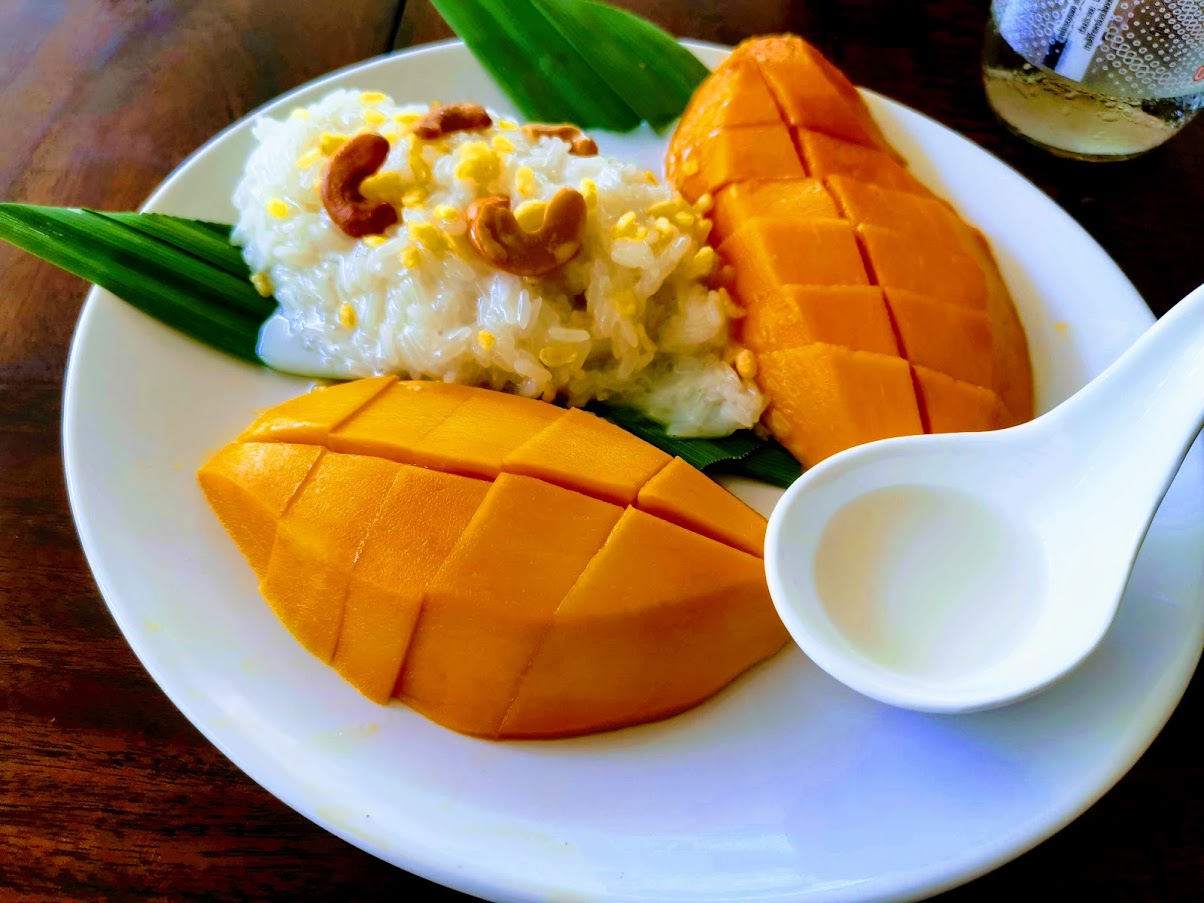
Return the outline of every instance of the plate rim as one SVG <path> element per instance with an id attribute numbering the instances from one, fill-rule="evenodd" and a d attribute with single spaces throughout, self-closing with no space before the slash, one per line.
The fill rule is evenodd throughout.
<path id="1" fill-rule="evenodd" d="M 74 433 L 81 427 L 73 415 L 83 339 L 109 293 L 94 285 L 88 292 L 71 338 L 62 394 L 62 458 L 71 513 L 82 548 L 104 602 L 130 648 L 161 691 L 202 736 L 255 783 L 313 823 L 355 847 L 406 871 L 457 890 L 494 899 L 524 899 L 557 891 L 552 885 L 529 880 L 520 884 L 494 866 L 475 863 L 469 873 L 455 857 L 441 857 L 438 847 L 428 844 L 422 859 L 414 854 L 415 845 L 386 849 L 315 810 L 279 772 L 253 774 L 244 764 L 243 754 L 232 753 L 220 730 L 199 713 L 184 692 L 169 692 L 174 680 L 149 663 L 142 633 L 124 617 L 108 574 L 92 563 L 98 556 L 98 541 L 80 502 L 80 475 L 73 459 L 80 447 Z M 1158 707 L 1143 709 L 1141 722 L 1128 725 L 1113 761 L 1091 783 L 1093 789 L 1055 818 L 1032 816 L 1003 839 L 977 850 L 978 855 L 958 860 L 953 867 L 940 863 L 925 865 L 895 875 L 887 893 L 870 898 L 851 890 L 797 894 L 798 900 L 911 900 L 957 888 L 1019 857 L 1069 825 L 1114 787 L 1149 748 L 1178 706 L 1196 670 L 1203 649 L 1187 660 Z M 138 210 L 151 206 L 181 178 L 192 163 L 233 130 L 269 110 L 287 104 L 292 97 L 352 72 L 400 58 L 413 58 L 464 47 L 461 40 L 453 38 L 378 55 L 333 70 L 266 101 L 210 137 L 186 157 L 150 193 Z M 920 118 L 987 155 L 1033 189 L 1092 242 L 1138 300 L 1142 296 L 1104 248 L 1050 196 L 1004 160 L 929 115 L 873 90 L 858 89 Z M 713 42 L 682 39 L 681 44 L 692 50 L 727 53 L 733 48 Z M 1146 305 L 1144 315 L 1149 325 L 1155 318 Z"/>

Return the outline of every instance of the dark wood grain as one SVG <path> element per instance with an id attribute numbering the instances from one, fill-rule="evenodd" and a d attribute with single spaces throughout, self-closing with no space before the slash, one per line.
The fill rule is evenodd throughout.
<path id="1" fill-rule="evenodd" d="M 225 126 L 280 93 L 328 71 L 389 50 L 399 4 L 374 0 L 335 3 L 241 0 L 198 3 L 175 0 L 96 2 L 92 0 L 9 0 L 0 7 L 0 198 L 132 210 L 191 151 Z M 4 272 L 4 304 L 0 311 L 0 377 L 55 379 L 62 371 L 67 343 L 82 296 L 78 281 L 0 246 L 0 272 Z"/>
<path id="2" fill-rule="evenodd" d="M 434 898 L 455 896 L 375 860 L 310 824 L 247 779 L 189 725 L 148 677 L 115 627 L 96 590 L 74 532 L 61 473 L 59 426 L 61 380 L 71 330 L 85 291 L 83 283 L 0 246 L 0 900 L 67 898 Z M 326 71 L 398 47 L 448 36 L 428 2 L 382 2 L 211 0 L 205 3 L 11 0 L 0 4 L 0 198 L 132 209 L 185 155 L 221 128 L 275 95 Z M 872 0 L 801 4 L 776 0 L 641 0 L 625 3 L 678 34 L 731 44 L 753 33 L 796 30 L 823 48 L 855 80 L 927 113 L 996 153 L 1050 193 L 1100 241 L 1159 313 L 1204 279 L 1198 248 L 1204 189 L 1204 128 L 1198 124 L 1166 146 L 1133 162 L 1094 167 L 1055 159 L 1006 134 L 986 107 L 977 75 L 985 2 L 942 0 L 909 4 Z M 1199 677 L 1168 726 L 1136 767 L 1083 817 L 1024 857 L 942 898 L 949 901 L 1038 898 L 1108 901 L 1198 900 L 1204 881 L 1200 754 L 1192 737 L 1204 711 Z"/>

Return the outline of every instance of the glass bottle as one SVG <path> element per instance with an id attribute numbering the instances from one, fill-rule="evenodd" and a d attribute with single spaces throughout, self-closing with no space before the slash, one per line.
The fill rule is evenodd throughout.
<path id="1" fill-rule="evenodd" d="M 1056 154 L 1085 160 L 1117 160 L 1136 156 L 1166 141 L 1189 122 L 1204 103 L 1204 0 L 993 0 L 984 49 L 983 76 L 987 97 L 996 114 L 1016 133 Z"/>

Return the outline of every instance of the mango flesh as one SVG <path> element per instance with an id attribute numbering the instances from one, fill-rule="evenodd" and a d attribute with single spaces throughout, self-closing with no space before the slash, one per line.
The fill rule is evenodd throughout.
<path id="1" fill-rule="evenodd" d="M 899 346 L 882 289 L 875 286 L 847 285 L 784 285 L 773 290 L 774 297 L 751 305 L 741 323 L 743 341 L 751 347 L 766 351 L 805 346 L 815 342 L 898 356 Z"/>
<path id="2" fill-rule="evenodd" d="M 492 484 L 480 508 L 424 592 L 424 608 L 397 684 L 397 696 L 438 723 L 466 733 L 487 733 L 498 728 L 557 608 L 618 522 L 622 510 L 617 506 L 525 476 L 502 474 Z"/>
<path id="3" fill-rule="evenodd" d="M 513 736 L 539 737 L 665 717 L 704 700 L 745 670 L 747 661 L 765 657 L 780 646 L 780 626 L 773 611 L 759 604 L 765 576 L 759 559 L 634 508 L 627 508 L 602 549 L 595 555 L 558 607 L 505 715 L 503 733 Z"/>
<path id="4" fill-rule="evenodd" d="M 815 343 L 806 346 L 766 352 L 759 356 L 758 367 L 767 384 L 779 387 L 772 401 L 768 424 L 776 437 L 803 461 L 818 461 L 864 440 L 860 437 L 910 435 L 922 432 L 922 418 L 908 362 L 898 357 Z M 830 416 L 830 412 L 841 412 L 841 416 Z"/>
<path id="5" fill-rule="evenodd" d="M 795 133 L 795 141 L 806 162 L 808 174 L 827 183 L 835 177 L 842 176 L 904 192 L 926 195 L 931 193 L 895 159 L 883 151 L 853 143 L 825 134 L 821 131 L 800 130 Z"/>
<path id="6" fill-rule="evenodd" d="M 666 170 L 669 178 L 677 182 L 689 170 L 692 174 L 698 161 L 692 156 L 701 138 L 726 129 L 748 126 L 780 126 L 781 118 L 776 104 L 755 64 L 750 60 L 733 61 L 729 59 L 721 68 L 727 68 L 727 77 L 723 79 L 709 79 L 697 88 L 692 96 L 682 121 L 690 120 L 689 140 L 680 140 L 670 147 L 666 162 Z M 675 149 L 681 150 L 681 155 L 674 153 Z"/>
<path id="7" fill-rule="evenodd" d="M 307 650 L 328 664 L 333 657 L 340 629 L 347 585 L 362 543 L 397 473 L 397 465 L 383 459 L 328 453 L 320 457 L 280 520 L 261 589 L 282 623 Z"/>
<path id="8" fill-rule="evenodd" d="M 253 442 L 228 445 L 199 470 L 198 479 L 227 531 L 234 539 L 259 577 L 265 574 L 274 543 L 278 521 L 323 451 L 320 446 L 299 445 L 284 447 L 274 444 Z"/>
<path id="9" fill-rule="evenodd" d="M 532 477 L 620 505 L 631 505 L 642 487 L 669 463 L 671 457 L 648 443 L 630 443 L 626 432 L 614 424 L 578 409 L 569 409 L 507 456 L 503 465 L 508 472 Z"/>
<path id="10" fill-rule="evenodd" d="M 805 219 L 779 216 L 775 217 L 757 217 L 748 221 L 718 248 L 720 255 L 735 267 L 735 287 L 741 299 L 751 299 L 772 294 L 781 285 L 868 285 L 869 281 L 858 246 L 855 232 L 849 224 L 839 219 Z M 809 253 L 800 253 L 800 248 L 809 248 Z"/>
<path id="11" fill-rule="evenodd" d="M 746 56 L 755 62 L 786 122 L 791 126 L 818 130 L 853 143 L 890 152 L 890 148 L 874 120 L 861 102 L 856 87 L 814 47 L 791 35 L 764 37 L 746 42 L 733 55 L 736 66 Z"/>
<path id="12" fill-rule="evenodd" d="M 1003 428 L 1033 417 L 1032 368 L 1022 324 L 985 238 L 918 180 L 886 142 L 854 86 L 816 50 L 799 38 L 787 35 L 752 39 L 738 46 L 698 89 L 669 143 L 667 175 L 690 202 L 712 192 L 712 241 L 732 275 L 724 281 L 745 311 L 740 339 L 757 355 L 757 380 L 769 400 L 764 422 L 778 439 L 807 466 L 854 445 L 894 435 Z M 780 136 L 779 128 L 787 130 L 803 176 L 785 176 L 790 166 L 767 136 Z M 769 119 L 767 94 L 780 118 Z"/>
<path id="13" fill-rule="evenodd" d="M 714 194 L 713 228 L 709 238 L 717 246 L 746 221 L 756 216 L 790 216 L 802 218 L 839 218 L 841 214 L 830 192 L 816 179 L 775 180 L 756 179 L 730 184 Z"/>
<path id="14" fill-rule="evenodd" d="M 713 194 L 729 184 L 751 180 L 802 180 L 806 174 L 796 152 L 790 131 L 780 123 L 766 125 L 751 125 L 721 130 L 699 138 L 707 147 L 707 153 L 700 154 L 683 164 L 680 171 L 682 194 L 694 201 L 705 194 Z"/>
<path id="15" fill-rule="evenodd" d="M 349 682 L 370 699 L 382 704 L 391 697 L 421 609 L 425 589 L 451 551 L 485 498 L 490 482 L 400 464 L 398 473 L 361 548 L 349 580 L 340 633 L 332 665 Z"/>
<path id="16" fill-rule="evenodd" d="M 766 525 L 765 519 L 714 482 L 700 483 L 697 479 L 697 470 L 680 458 L 674 458 L 642 486 L 638 494 L 637 506 L 641 510 L 757 557 L 762 555 Z"/>
<path id="17" fill-rule="evenodd" d="M 278 618 L 303 646 L 375 702 L 396 698 L 443 726 L 482 738 L 551 737 L 609 729 L 661 718 L 694 706 L 782 647 L 788 639 L 769 598 L 761 559 L 765 520 L 697 470 L 590 414 L 486 390 L 384 377 L 319 389 L 270 410 L 201 468 L 198 479 L 217 516 L 261 577 L 260 590 Z"/>

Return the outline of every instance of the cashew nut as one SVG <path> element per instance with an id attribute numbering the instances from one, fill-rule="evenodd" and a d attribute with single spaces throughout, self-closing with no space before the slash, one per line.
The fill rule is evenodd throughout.
<path id="1" fill-rule="evenodd" d="M 390 146 L 386 139 L 377 134 L 361 134 L 349 140 L 331 157 L 321 188 L 322 202 L 331 219 L 345 234 L 357 238 L 367 235 L 382 233 L 399 219 L 396 209 L 386 201 L 371 201 L 364 197 L 360 190 L 361 183 L 377 171 L 387 157 Z"/>
<path id="2" fill-rule="evenodd" d="M 556 125 L 534 124 L 527 124 L 522 126 L 522 130 L 529 139 L 536 140 L 542 137 L 554 137 L 566 142 L 570 145 L 569 155 L 584 156 L 593 156 L 598 154 L 598 148 L 595 142 L 587 136 L 576 126 L 569 124 Z"/>
<path id="3" fill-rule="evenodd" d="M 434 140 L 458 131 L 468 131 L 488 128 L 493 122 L 483 106 L 473 103 L 457 103 L 433 108 L 415 124 L 412 131 L 415 136 L 424 140 Z"/>
<path id="4" fill-rule="evenodd" d="M 521 276 L 539 276 L 550 272 L 567 262 L 580 251 L 587 211 L 583 196 L 573 188 L 562 188 L 553 196 L 546 209 L 541 226 L 535 231 L 523 230 L 511 209 L 509 197 L 495 196 L 475 200 L 468 208 L 469 236 L 474 247 L 486 261 L 504 271 Z"/>

